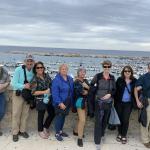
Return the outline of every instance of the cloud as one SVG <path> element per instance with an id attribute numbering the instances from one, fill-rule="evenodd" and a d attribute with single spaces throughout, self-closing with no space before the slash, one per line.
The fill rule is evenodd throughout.
<path id="1" fill-rule="evenodd" d="M 33 46 L 56 47 L 86 48 L 95 49 L 114 49 L 125 50 L 123 49 L 132 50 L 150 50 L 150 31 L 149 26 L 150 22 L 149 18 L 150 14 L 149 6 L 150 8 L 150 1 L 148 0 L 138 1 L 140 0 L 128 0 L 124 1 L 116 0 L 75 0 L 64 0 L 66 1 L 58 0 L 28 0 L 24 1 L 16 0 L 1 0 L 0 11 L 0 43 L 4 45 L 14 45 Z"/>

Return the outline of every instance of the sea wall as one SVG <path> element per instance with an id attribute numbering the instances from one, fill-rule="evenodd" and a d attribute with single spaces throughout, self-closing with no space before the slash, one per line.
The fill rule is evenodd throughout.
<path id="1" fill-rule="evenodd" d="M 12 117 L 12 89 L 11 91 L 10 89 L 6 91 L 7 102 L 6 113 L 3 120 L 2 119 L 1 126 L 2 130 L 9 130 L 11 133 Z M 137 111 L 133 111 L 130 119 L 130 123 L 129 132 L 139 133 L 139 124 L 137 120 L 138 116 L 138 112 Z M 29 130 L 37 130 L 37 112 L 34 108 L 34 110 L 30 110 L 29 118 L 28 121 L 27 126 Z M 65 128 L 68 128 L 66 129 L 72 132 L 72 128 L 75 126 L 76 118 L 77 120 L 77 115 L 72 113 L 70 113 L 66 120 L 65 124 Z M 93 130 L 94 126 L 94 119 L 87 118 L 86 127 L 87 132 L 89 132 L 89 130 Z M 53 124 L 52 127 L 54 127 Z"/>

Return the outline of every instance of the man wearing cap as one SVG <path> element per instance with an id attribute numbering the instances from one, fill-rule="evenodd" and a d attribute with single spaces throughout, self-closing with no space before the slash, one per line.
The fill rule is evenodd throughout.
<path id="1" fill-rule="evenodd" d="M 28 138 L 29 136 L 27 132 L 26 131 L 26 126 L 29 113 L 29 105 L 23 98 L 21 94 L 22 90 L 25 89 L 30 89 L 30 82 L 32 79 L 34 74 L 32 69 L 34 64 L 34 59 L 32 55 L 27 55 L 24 61 L 25 68 L 26 72 L 27 79 L 29 83 L 26 83 L 24 84 L 25 79 L 23 67 L 21 66 L 17 67 L 15 70 L 13 78 L 11 82 L 13 88 L 13 92 L 12 109 L 12 127 L 13 141 L 16 142 L 19 140 L 19 135 L 25 138 Z"/>
<path id="2" fill-rule="evenodd" d="M 5 113 L 6 101 L 5 93 L 6 89 L 9 85 L 10 81 L 10 77 L 6 69 L 4 69 L 3 65 L 0 64 L 0 122 L 4 116 Z M 0 136 L 2 136 L 2 132 L 0 132 Z"/>
<path id="3" fill-rule="evenodd" d="M 143 143 L 145 147 L 150 148 L 150 127 L 149 129 L 150 125 L 150 62 L 148 65 L 148 72 L 141 76 L 137 81 L 136 86 L 134 92 L 136 100 L 136 102 L 139 109 L 144 108 L 143 102 L 140 101 L 138 95 L 138 91 L 141 91 L 142 90 L 143 97 L 144 97 L 143 101 L 146 100 L 148 100 L 149 105 L 147 106 L 146 107 L 147 119 L 146 117 L 147 123 L 146 127 L 144 127 L 141 123 L 140 129 L 141 127 L 141 138 Z"/>

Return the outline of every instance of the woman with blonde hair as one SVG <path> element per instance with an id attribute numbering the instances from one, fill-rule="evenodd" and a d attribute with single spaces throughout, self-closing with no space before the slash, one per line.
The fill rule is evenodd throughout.
<path id="1" fill-rule="evenodd" d="M 71 106 L 73 102 L 73 80 L 68 74 L 68 66 L 66 64 L 62 64 L 59 68 L 59 73 L 57 74 L 52 82 L 52 91 L 53 103 L 55 110 L 55 116 L 56 114 L 55 121 L 55 128 L 56 132 L 55 136 L 58 141 L 63 141 L 63 137 L 68 137 L 68 134 L 64 132 L 63 133 L 63 128 L 65 121 L 65 119 L 69 112 Z"/>

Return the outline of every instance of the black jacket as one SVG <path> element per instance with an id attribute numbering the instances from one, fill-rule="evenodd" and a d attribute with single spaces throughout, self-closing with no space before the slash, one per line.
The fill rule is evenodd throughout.
<path id="1" fill-rule="evenodd" d="M 90 88 L 88 97 L 89 113 L 92 114 L 94 113 L 95 109 L 95 96 L 97 96 L 97 92 L 99 89 L 99 82 L 101 82 L 100 80 L 104 79 L 103 78 L 103 72 L 96 74 L 92 80 L 90 84 Z M 115 93 L 116 87 L 115 82 L 115 78 L 114 76 L 110 74 L 109 77 L 110 75 L 110 89 L 107 90 L 108 94 L 112 94 L 111 95 L 113 98 Z"/>
<path id="2" fill-rule="evenodd" d="M 114 98 L 114 102 L 115 104 L 118 103 L 122 102 L 122 100 L 124 92 L 126 85 L 126 84 L 125 80 L 121 77 L 119 77 L 116 82 L 116 92 Z M 134 77 L 130 84 L 131 86 L 131 100 L 132 104 L 135 103 L 134 89 L 135 85 L 137 79 L 135 78 Z"/>

